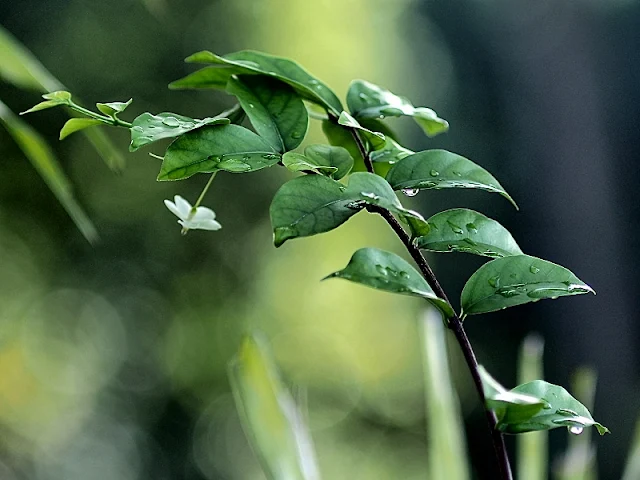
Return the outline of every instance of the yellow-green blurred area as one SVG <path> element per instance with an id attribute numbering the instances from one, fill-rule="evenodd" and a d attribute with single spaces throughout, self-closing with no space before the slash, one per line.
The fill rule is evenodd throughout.
<path id="1" fill-rule="evenodd" d="M 310 426 L 324 480 L 426 479 L 427 463 L 420 339 L 416 323 L 424 306 L 419 300 L 382 293 L 337 280 L 318 281 L 344 266 L 354 251 L 365 245 L 405 253 L 382 219 L 362 212 L 334 232 L 273 247 L 267 208 L 274 193 L 292 175 L 276 167 L 247 175 L 218 174 L 203 204 L 214 209 L 223 228 L 216 232 L 191 231 L 186 237 L 162 201 L 179 194 L 194 203 L 208 178 L 200 175 L 182 182 L 155 182 L 160 163 L 147 152 L 163 155 L 163 144 L 127 154 L 127 131 L 106 132 L 126 157 L 126 169 L 114 175 L 80 133 L 58 143 L 57 134 L 67 118 L 62 111 L 48 109 L 22 118 L 49 141 L 101 238 L 94 246 L 89 245 L 10 136 L 0 130 L 0 476 L 12 480 L 264 479 L 240 427 L 227 376 L 227 365 L 245 332 L 258 329 L 267 337 L 288 386 L 305 392 Z M 526 333 L 536 329 L 546 341 L 546 380 L 565 385 L 575 368 L 587 364 L 599 372 L 594 415 L 614 433 L 597 442 L 600 479 L 620 478 L 640 408 L 638 278 L 640 239 L 639 164 L 640 128 L 640 3 L 632 0 L 463 0 L 218 0 L 25 0 L 0 3 L 0 24 L 35 54 L 51 73 L 87 104 L 135 99 L 122 118 L 130 121 L 141 112 L 174 112 L 202 119 L 232 105 L 232 98 L 220 91 L 170 92 L 165 85 L 193 70 L 181 60 L 201 48 L 222 54 L 243 49 L 256 49 L 295 59 L 343 97 L 353 78 L 370 80 L 435 110 L 452 125 L 449 134 L 429 140 L 412 121 L 394 121 L 404 145 L 411 149 L 444 148 L 460 153 L 490 170 L 518 202 L 520 213 L 499 197 L 479 192 L 424 192 L 405 203 L 427 215 L 446 208 L 467 206 L 486 213 L 510 229 L 525 252 L 566 266 L 597 290 L 598 296 L 543 302 L 466 320 L 467 329 L 480 361 L 505 385 L 516 385 L 517 347 Z M 496 468 L 483 414 L 456 346 L 451 342 L 453 376 L 462 402 L 474 478 L 495 479 Z M 480 259 L 452 254 L 430 259 L 455 305 L 464 280 L 482 263 Z M 39 95 L 0 81 L 0 99 L 16 113 L 40 101 Z M 550 432 L 551 461 L 566 447 L 566 431 Z M 319 124 L 314 123 L 305 144 L 323 142 Z"/>

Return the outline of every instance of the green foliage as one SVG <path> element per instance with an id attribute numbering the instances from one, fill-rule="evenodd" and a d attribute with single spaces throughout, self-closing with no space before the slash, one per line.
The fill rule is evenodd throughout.
<path id="1" fill-rule="evenodd" d="M 59 139 L 62 140 L 73 133 L 86 129 L 90 127 L 103 124 L 100 120 L 83 118 L 74 118 L 68 120 L 64 125 L 59 134 Z"/>
<path id="2" fill-rule="evenodd" d="M 347 175 L 353 167 L 354 162 L 353 158 L 345 148 L 333 146 L 317 144 L 319 145 L 311 145 L 305 148 L 304 155 L 296 152 L 288 152 L 284 154 L 282 160 L 285 167 L 293 172 L 312 172 L 329 176 L 337 181 Z"/>

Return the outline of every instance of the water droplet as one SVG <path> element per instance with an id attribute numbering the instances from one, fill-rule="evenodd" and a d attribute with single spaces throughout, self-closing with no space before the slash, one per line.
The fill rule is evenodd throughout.
<path id="1" fill-rule="evenodd" d="M 179 126 L 180 124 L 179 120 L 174 117 L 167 117 L 162 120 L 162 123 L 167 126 L 170 127 L 174 128 Z"/>
<path id="2" fill-rule="evenodd" d="M 463 175 L 461 173 L 457 171 L 453 171 L 453 173 L 452 171 L 453 175 L 460 177 Z"/>
<path id="3" fill-rule="evenodd" d="M 266 160 L 274 160 L 279 159 L 279 156 L 274 154 L 268 154 L 261 156 Z"/>
<path id="4" fill-rule="evenodd" d="M 294 132 L 290 134 L 293 139 L 299 139 L 303 137 L 303 134 L 300 132 Z"/>
<path id="5" fill-rule="evenodd" d="M 506 298 L 510 298 L 516 296 L 520 294 L 517 290 L 512 288 L 506 287 L 507 288 L 502 288 L 497 290 L 496 293 Z"/>
<path id="6" fill-rule="evenodd" d="M 583 432 L 584 428 L 581 426 L 574 425 L 569 427 L 568 426 L 568 430 L 571 434 L 575 435 L 579 435 Z"/>
<path id="7" fill-rule="evenodd" d="M 247 155 L 246 155 L 242 157 L 242 161 L 246 162 L 250 160 L 250 157 Z"/>
<path id="8" fill-rule="evenodd" d="M 460 227 L 449 220 L 447 220 L 447 223 L 454 233 L 459 234 L 463 234 L 464 232 L 461 227 Z"/>
<path id="9" fill-rule="evenodd" d="M 370 104 L 370 98 L 364 93 L 359 93 L 358 97 L 359 97 L 360 101 L 361 100 L 366 104 Z"/>
<path id="10" fill-rule="evenodd" d="M 469 238 L 463 238 L 462 241 L 472 246 L 477 246 L 477 243 L 472 240 Z"/>
<path id="11" fill-rule="evenodd" d="M 132 126 L 132 131 L 139 133 L 141 133 L 145 130 L 140 126 L 134 126 L 133 128 Z"/>
<path id="12" fill-rule="evenodd" d="M 532 274 L 536 274 L 541 270 L 534 265 L 531 265 L 529 270 Z"/>
<path id="13" fill-rule="evenodd" d="M 415 188 L 404 188 L 406 189 L 402 189 L 402 193 L 406 196 L 409 197 L 413 197 L 417 195 L 419 191 L 419 189 Z"/>
<path id="14" fill-rule="evenodd" d="M 467 223 L 466 226 L 467 230 L 471 233 L 478 233 L 478 230 L 475 224 L 473 223 Z"/>
<path id="15" fill-rule="evenodd" d="M 377 264 L 376 263 L 375 267 L 378 272 L 382 275 L 386 276 L 388 272 L 387 271 L 387 270 L 383 265 Z"/>
<path id="16" fill-rule="evenodd" d="M 255 106 L 253 104 L 249 103 L 249 107 L 251 108 L 255 108 Z"/>
<path id="17" fill-rule="evenodd" d="M 360 192 L 361 196 L 365 197 L 376 202 L 379 200 L 380 200 L 380 196 L 376 195 L 375 193 L 369 192 Z"/>
<path id="18" fill-rule="evenodd" d="M 406 272 L 402 271 L 400 273 L 400 277 L 404 279 L 408 279 L 410 275 Z"/>
<path id="19" fill-rule="evenodd" d="M 499 288 L 500 276 L 498 276 L 500 275 L 489 278 L 488 281 L 489 285 L 494 288 Z"/>
<path id="20" fill-rule="evenodd" d="M 309 82 L 310 85 L 317 85 L 318 83 L 319 82 L 315 79 L 310 79 Z"/>
<path id="21" fill-rule="evenodd" d="M 430 175 L 433 177 L 436 177 L 440 175 L 440 174 L 437 170 L 433 169 L 430 171 Z"/>

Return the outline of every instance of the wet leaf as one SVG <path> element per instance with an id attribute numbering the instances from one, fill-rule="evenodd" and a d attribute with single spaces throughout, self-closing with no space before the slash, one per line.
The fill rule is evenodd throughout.
<path id="1" fill-rule="evenodd" d="M 293 152 L 288 152 L 283 155 L 283 163 L 290 171 L 311 171 L 328 176 L 334 179 L 338 180 L 348 174 L 353 165 L 353 159 L 345 148 L 327 145 L 310 145 L 304 150 L 304 155 Z"/>
<path id="2" fill-rule="evenodd" d="M 98 103 L 96 105 L 97 109 L 102 113 L 110 117 L 114 118 L 120 113 L 121 113 L 132 103 L 133 99 L 130 99 L 126 102 L 120 102 Z"/>
<path id="3" fill-rule="evenodd" d="M 385 148 L 385 136 L 381 133 L 372 131 L 364 127 L 354 118 L 348 112 L 342 112 L 338 120 L 338 124 L 348 128 L 357 129 L 363 136 L 373 149 Z"/>

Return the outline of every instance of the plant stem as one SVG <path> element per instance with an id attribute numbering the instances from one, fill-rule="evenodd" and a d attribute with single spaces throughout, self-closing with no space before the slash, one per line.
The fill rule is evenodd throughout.
<path id="1" fill-rule="evenodd" d="M 486 407 L 482 383 L 478 367 L 478 363 L 471 345 L 464 329 L 461 319 L 455 313 L 448 321 L 448 326 L 453 332 L 462 351 L 484 409 L 491 435 L 494 448 L 503 480 L 512 480 L 512 475 L 503 435 L 497 428 L 497 418 L 494 412 Z M 392 213 L 385 209 L 377 206 L 367 206 L 368 211 L 377 213 L 383 217 L 394 231 L 416 263 L 424 277 L 437 296 L 451 304 L 446 294 L 419 248 L 412 242 L 410 237 L 393 215 Z M 356 129 L 351 129 L 352 135 L 362 156 L 368 172 L 374 173 L 373 165 L 365 146 Z"/>

